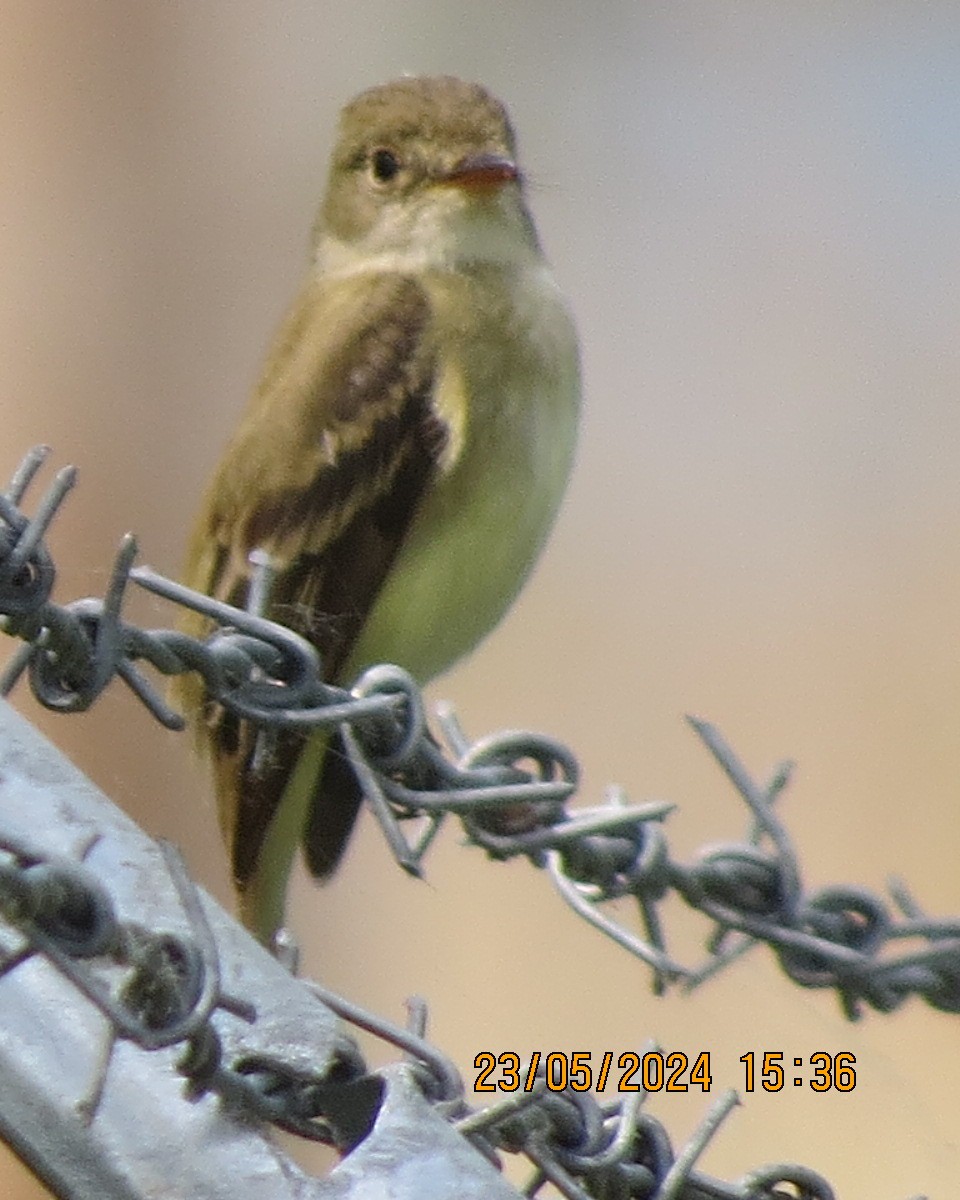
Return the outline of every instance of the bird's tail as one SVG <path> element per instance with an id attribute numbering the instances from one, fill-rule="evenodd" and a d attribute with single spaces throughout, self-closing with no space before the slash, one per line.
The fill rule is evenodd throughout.
<path id="1" fill-rule="evenodd" d="M 357 818 L 362 797 L 357 779 L 345 755 L 338 732 L 330 735 L 320 774 L 319 782 L 307 816 L 303 842 L 304 855 L 311 875 L 321 881 L 330 877 L 339 865 Z"/>
<path id="2" fill-rule="evenodd" d="M 286 895 L 293 858 L 302 838 L 311 805 L 322 771 L 330 736 L 327 730 L 318 730 L 302 743 L 296 762 L 282 786 L 282 794 L 274 805 L 272 818 L 260 836 L 255 854 L 251 856 L 249 869 L 242 875 L 235 873 L 235 882 L 238 890 L 240 916 L 245 926 L 268 947 L 284 921 Z"/>
<path id="3" fill-rule="evenodd" d="M 284 919 L 287 885 L 294 854 L 302 840 L 306 862 L 311 875 L 321 881 L 331 877 L 343 855 L 359 811 L 361 795 L 357 780 L 345 756 L 338 733 L 321 730 L 311 735 L 301 750 L 262 842 L 251 875 L 238 884 L 240 914 L 244 924 L 265 944 L 269 945 Z"/>

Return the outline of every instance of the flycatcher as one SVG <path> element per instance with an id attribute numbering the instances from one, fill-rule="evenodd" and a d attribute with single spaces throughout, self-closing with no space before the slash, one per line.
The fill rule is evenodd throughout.
<path id="1" fill-rule="evenodd" d="M 525 201 L 512 128 L 503 106 L 482 87 L 449 77 L 406 78 L 365 91 L 343 109 L 305 283 L 274 344 L 255 394 L 208 490 L 191 542 L 185 582 L 242 608 L 251 582 L 250 551 L 264 550 L 277 570 L 267 615 L 306 637 L 319 649 L 326 680 L 347 686 L 367 667 L 383 661 L 399 664 L 424 684 L 473 648 L 504 615 L 532 569 L 554 520 L 572 466 L 580 395 L 577 340 L 571 319 L 542 253 Z M 215 771 L 219 815 L 247 925 L 267 941 L 282 921 L 287 877 L 299 841 L 313 876 L 327 878 L 341 858 L 359 808 L 359 789 L 330 732 L 279 732 L 268 754 L 255 753 L 257 731 L 222 707 L 205 701 L 196 677 L 180 686 L 184 707 L 209 749 Z M 209 632 L 199 617 L 189 631 Z"/>

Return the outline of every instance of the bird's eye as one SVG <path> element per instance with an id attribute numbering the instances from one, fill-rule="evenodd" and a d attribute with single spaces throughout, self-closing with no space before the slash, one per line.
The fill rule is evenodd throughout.
<path id="1" fill-rule="evenodd" d="M 377 148 L 370 155 L 370 168 L 374 180 L 379 183 L 390 183 L 401 170 L 401 163 L 395 152 L 387 148 Z"/>

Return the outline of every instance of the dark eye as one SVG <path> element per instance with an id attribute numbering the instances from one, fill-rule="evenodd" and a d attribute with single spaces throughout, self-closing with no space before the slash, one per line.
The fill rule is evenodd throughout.
<path id="1" fill-rule="evenodd" d="M 389 183 L 396 177 L 401 168 L 400 160 L 394 151 L 386 148 L 377 148 L 370 154 L 370 166 L 373 177 L 378 183 Z"/>

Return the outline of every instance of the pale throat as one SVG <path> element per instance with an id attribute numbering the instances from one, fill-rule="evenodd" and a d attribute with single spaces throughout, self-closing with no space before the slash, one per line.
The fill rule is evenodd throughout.
<path id="1" fill-rule="evenodd" d="M 380 219 L 364 237 L 349 242 L 325 231 L 317 246 L 316 267 L 323 277 L 343 277 L 366 273 L 395 273 L 421 275 L 428 272 L 468 270 L 472 266 L 497 266 L 512 270 L 543 266 L 543 258 L 517 196 L 500 195 L 494 202 L 466 200 L 460 195 L 434 191 L 425 202 L 385 210 Z"/>

